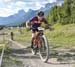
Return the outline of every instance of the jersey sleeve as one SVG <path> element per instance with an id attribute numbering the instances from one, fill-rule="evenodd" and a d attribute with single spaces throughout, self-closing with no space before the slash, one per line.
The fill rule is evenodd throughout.
<path id="1" fill-rule="evenodd" d="M 31 22 L 38 21 L 37 17 L 33 17 L 30 21 Z"/>
<path id="2" fill-rule="evenodd" d="M 31 18 L 29 22 L 33 22 L 34 20 L 34 18 L 32 18 L 32 20 Z"/>

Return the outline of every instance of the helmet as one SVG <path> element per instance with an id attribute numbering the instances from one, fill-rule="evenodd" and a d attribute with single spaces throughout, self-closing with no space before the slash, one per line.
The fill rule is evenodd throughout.
<path id="1" fill-rule="evenodd" d="M 40 13 L 39 11 L 37 15 L 41 17 L 44 16 L 44 12 L 42 11 L 40 11 Z"/>

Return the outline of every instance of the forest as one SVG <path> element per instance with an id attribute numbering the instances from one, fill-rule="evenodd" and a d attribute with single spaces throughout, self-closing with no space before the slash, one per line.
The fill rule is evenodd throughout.
<path id="1" fill-rule="evenodd" d="M 64 0 L 64 4 L 61 5 L 63 6 L 57 6 L 57 5 L 53 7 L 48 16 L 47 17 L 48 21 L 52 24 L 54 24 L 59 23 L 64 25 L 67 24 L 71 24 L 75 23 L 75 0 Z"/>

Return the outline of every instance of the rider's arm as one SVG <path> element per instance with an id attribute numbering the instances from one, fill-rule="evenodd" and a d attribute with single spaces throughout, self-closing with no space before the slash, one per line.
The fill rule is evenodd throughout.
<path id="1" fill-rule="evenodd" d="M 37 17 L 33 17 L 33 18 L 26 22 L 26 26 L 27 28 L 31 27 L 34 23 L 36 20 L 37 22 Z"/>
<path id="2" fill-rule="evenodd" d="M 55 29 L 51 27 L 51 23 L 50 25 L 46 19 L 44 19 L 44 23 L 46 24 L 46 29 L 53 30 Z"/>
<path id="3" fill-rule="evenodd" d="M 50 28 L 49 24 L 50 25 L 46 19 L 44 18 L 43 20 L 46 25 L 46 29 L 49 29 Z"/>
<path id="4" fill-rule="evenodd" d="M 49 25 L 48 21 L 44 18 L 43 20 L 46 25 Z"/>

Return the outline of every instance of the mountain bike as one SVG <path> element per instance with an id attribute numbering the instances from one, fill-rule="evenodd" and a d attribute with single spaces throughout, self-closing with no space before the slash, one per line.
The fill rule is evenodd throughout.
<path id="1" fill-rule="evenodd" d="M 38 32 L 37 37 L 33 40 L 32 41 L 33 48 L 32 49 L 32 53 L 35 55 L 38 53 L 40 57 L 43 62 L 47 62 L 49 58 L 49 46 L 48 41 L 46 37 L 43 32 L 44 30 L 44 28 L 40 27 L 38 27 Z M 35 49 L 35 44 L 37 47 Z"/>

